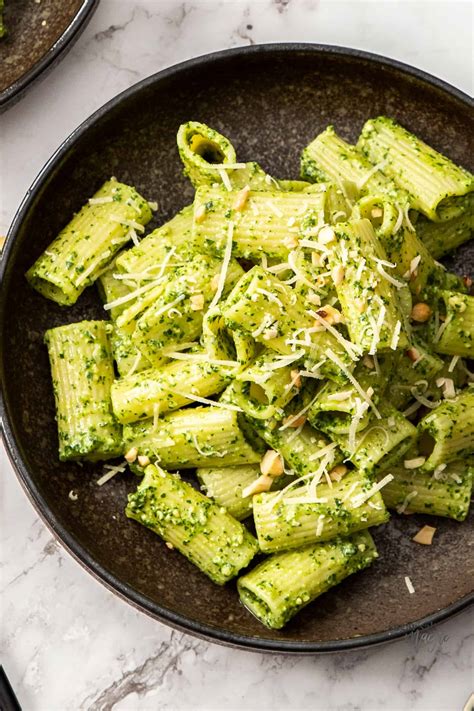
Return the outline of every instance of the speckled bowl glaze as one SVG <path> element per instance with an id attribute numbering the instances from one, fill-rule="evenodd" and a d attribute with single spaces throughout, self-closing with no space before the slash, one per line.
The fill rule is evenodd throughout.
<path id="1" fill-rule="evenodd" d="M 193 191 L 183 175 L 176 147 L 176 131 L 181 122 L 191 119 L 206 122 L 231 138 L 240 160 L 256 160 L 275 177 L 298 177 L 299 150 L 331 122 L 348 140 L 355 140 L 365 119 L 383 113 L 391 115 L 459 163 L 471 168 L 471 107 L 468 97 L 437 80 L 396 62 L 351 50 L 315 45 L 265 45 L 233 50 L 199 58 L 166 70 L 139 83 L 103 107 L 72 134 L 51 159 L 29 191 L 14 220 L 4 252 L 1 304 L 2 336 L 3 416 L 6 444 L 20 480 L 40 514 L 63 544 L 93 575 L 126 600 L 157 619 L 202 637 L 248 649 L 303 653 L 349 649 L 394 639 L 454 614 L 470 603 L 473 586 L 473 519 L 463 524 L 436 518 L 437 534 L 432 547 L 416 545 L 410 539 L 430 517 L 393 515 L 390 522 L 373 532 L 381 557 L 370 569 L 351 577 L 306 608 L 282 631 L 267 630 L 240 605 L 234 584 L 218 588 L 175 551 L 171 551 L 152 532 L 126 519 L 123 512 L 128 493 L 136 487 L 135 476 L 125 473 L 101 488 L 96 485 L 101 466 L 59 463 L 54 408 L 47 355 L 42 340 L 45 329 L 65 323 L 103 316 L 95 288 L 88 289 L 73 308 L 61 309 L 29 288 L 23 274 L 75 211 L 111 174 L 135 186 L 150 199 L 160 201 L 156 221 L 165 221 L 192 199 Z M 473 251 L 465 246 L 451 264 L 463 273 L 472 272 Z M 412 579 L 417 593 L 410 596 L 404 582 L 406 574 Z M 77 502 L 67 498 L 71 488 L 78 492 Z"/>
<path id="2" fill-rule="evenodd" d="M 7 31 L 6 35 L 0 40 L 0 113 L 8 106 L 13 105 L 34 82 L 47 73 L 68 51 L 85 27 L 97 5 L 99 0 L 11 0 L 6 0 L 4 12 L 4 20 Z"/>

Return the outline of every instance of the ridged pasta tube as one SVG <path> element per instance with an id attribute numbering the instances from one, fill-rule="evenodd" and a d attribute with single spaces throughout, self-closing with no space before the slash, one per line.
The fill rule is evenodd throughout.
<path id="1" fill-rule="evenodd" d="M 129 495 L 126 515 L 151 529 L 167 542 L 171 547 L 175 548 L 217 584 L 222 585 L 237 575 L 241 569 L 246 567 L 258 551 L 257 542 L 244 526 L 233 518 L 223 509 L 175 475 L 170 474 L 152 464 L 145 469 L 145 474 L 135 493 Z"/>
<path id="2" fill-rule="evenodd" d="M 113 365 L 109 336 L 110 325 L 103 321 L 85 321 L 46 330 L 45 339 L 49 354 L 55 400 L 59 442 L 59 457 L 61 461 L 83 458 L 93 460 L 110 458 L 119 455 L 122 449 L 122 437 L 121 428 L 113 416 L 110 397 L 110 390 L 114 378 Z"/>
<path id="3" fill-rule="evenodd" d="M 241 600 L 245 607 L 270 629 L 281 629 L 300 610 L 335 585 L 339 584 L 344 578 L 365 568 L 373 562 L 378 556 L 373 540 L 368 532 L 364 531 L 349 538 L 332 542 L 318 543 L 296 550 L 279 553 L 268 558 L 238 580 L 238 588 Z"/>
<path id="4" fill-rule="evenodd" d="M 104 184 L 82 209 L 78 212 L 28 271 L 26 275 L 31 285 L 44 296 L 62 305 L 73 305 L 84 289 L 95 281 L 101 272 L 114 256 L 131 238 L 132 230 L 141 231 L 151 218 L 152 213 L 148 203 L 134 188 L 112 179 Z"/>

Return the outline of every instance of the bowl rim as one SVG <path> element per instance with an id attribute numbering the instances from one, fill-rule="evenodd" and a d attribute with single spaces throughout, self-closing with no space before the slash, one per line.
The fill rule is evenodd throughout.
<path id="1" fill-rule="evenodd" d="M 82 5 L 72 17 L 67 27 L 59 37 L 45 52 L 38 61 L 0 93 L 0 113 L 13 105 L 23 97 L 24 93 L 50 70 L 54 67 L 57 62 L 62 59 L 86 27 L 100 0 L 83 0 Z"/>
<path id="2" fill-rule="evenodd" d="M 20 484 L 40 517 L 54 536 L 76 561 L 108 589 L 139 610 L 167 625 L 205 640 L 251 651 L 304 655 L 351 650 L 377 645 L 402 638 L 443 621 L 467 608 L 474 600 L 474 591 L 451 604 L 417 620 L 380 632 L 343 639 L 322 642 L 279 640 L 240 634 L 193 620 L 158 604 L 128 584 L 121 581 L 88 553 L 67 528 L 58 521 L 36 485 L 33 476 L 22 459 L 14 434 L 2 388 L 0 395 L 0 408 L 1 428 L 6 450 Z M 24 197 L 9 228 L 0 263 L 0 284 L 2 284 L 15 238 L 36 196 L 62 158 L 87 131 L 112 109 L 131 96 L 154 84 L 173 77 L 186 70 L 211 64 L 241 55 L 265 55 L 304 52 L 322 56 L 331 55 L 363 61 L 381 68 L 394 70 L 427 84 L 450 95 L 470 108 L 474 102 L 467 94 L 444 81 L 424 71 L 394 59 L 357 49 L 323 44 L 285 42 L 244 46 L 205 54 L 170 66 L 145 78 L 129 87 L 111 99 L 85 119 L 59 146 L 37 175 Z M 1 288 L 0 309 L 0 323 L 3 322 L 5 294 Z M 3 381 L 3 362 L 1 376 Z"/>

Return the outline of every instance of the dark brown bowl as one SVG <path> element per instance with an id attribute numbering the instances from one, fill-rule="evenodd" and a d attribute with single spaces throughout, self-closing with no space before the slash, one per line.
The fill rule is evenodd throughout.
<path id="1" fill-rule="evenodd" d="M 39 3 L 28 0 L 7 0 L 4 12 L 4 17 L 7 33 L 0 41 L 0 112 L 15 103 L 32 84 L 54 67 L 72 46 L 87 24 L 99 0 L 43 0 Z"/>
<path id="2" fill-rule="evenodd" d="M 464 524 L 436 518 L 437 533 L 432 547 L 416 545 L 410 539 L 429 517 L 393 515 L 390 523 L 374 531 L 381 558 L 369 569 L 350 578 L 305 609 L 280 633 L 266 629 L 239 604 L 234 584 L 219 589 L 176 552 L 169 550 L 155 534 L 126 519 L 123 513 L 127 495 L 136 485 L 136 477 L 125 473 L 99 489 L 96 484 L 101 466 L 59 463 L 54 408 L 46 350 L 41 342 L 45 328 L 103 315 L 95 289 L 88 289 L 73 308 L 63 310 L 30 289 L 23 274 L 81 203 L 112 173 L 161 204 L 157 220 L 163 221 L 192 200 L 193 191 L 182 173 L 175 140 L 179 123 L 191 119 L 207 122 L 233 139 L 240 160 L 258 160 L 272 175 L 297 178 L 299 150 L 330 122 L 347 138 L 354 141 L 365 119 L 384 112 L 396 118 L 459 163 L 470 166 L 471 108 L 468 97 L 442 82 L 396 62 L 352 50 L 312 45 L 266 45 L 228 51 L 192 60 L 166 70 L 139 83 L 100 109 L 69 137 L 44 168 L 29 191 L 13 222 L 4 252 L 1 310 L 2 338 L 3 416 L 6 444 L 20 480 L 41 516 L 64 545 L 90 572 L 116 593 L 153 617 L 197 635 L 244 648 L 300 653 L 341 650 L 387 641 L 443 619 L 464 608 L 473 597 L 473 516 Z M 473 251 L 465 247 L 453 262 L 465 274 Z M 417 592 L 410 596 L 403 580 L 409 575 Z M 71 488 L 80 493 L 77 502 L 67 498 Z"/>

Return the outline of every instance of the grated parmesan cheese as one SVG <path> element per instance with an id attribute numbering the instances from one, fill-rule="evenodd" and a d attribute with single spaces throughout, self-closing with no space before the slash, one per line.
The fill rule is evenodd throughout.
<path id="1" fill-rule="evenodd" d="M 415 592 L 415 589 L 409 576 L 405 576 L 404 580 L 409 593 L 412 594 L 416 593 Z"/>
<path id="2" fill-rule="evenodd" d="M 228 228 L 227 240 L 218 281 L 216 292 L 209 306 L 209 311 L 216 306 L 220 299 L 224 289 L 228 269 L 232 254 L 234 223 L 230 221 Z"/>

